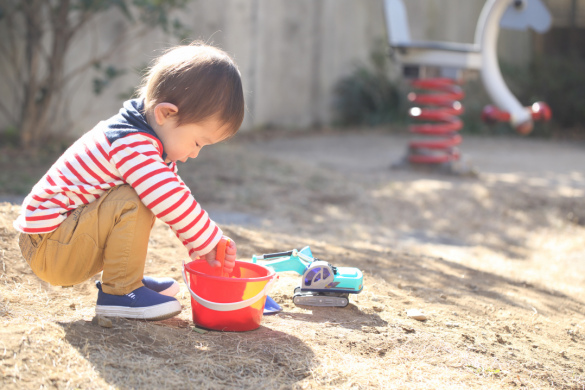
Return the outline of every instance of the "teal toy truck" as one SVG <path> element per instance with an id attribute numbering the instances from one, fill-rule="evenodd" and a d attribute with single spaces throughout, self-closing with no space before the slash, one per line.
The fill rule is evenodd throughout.
<path id="1" fill-rule="evenodd" d="M 361 292 L 363 288 L 363 272 L 357 268 L 351 267 L 336 267 L 327 262 L 314 257 L 308 246 L 299 251 L 295 249 L 289 251 L 252 256 L 252 262 L 262 261 L 262 265 L 271 268 L 276 272 L 282 272 L 293 271 L 302 276 L 301 286 L 295 288 L 293 299 L 294 305 L 313 306 L 346 307 L 349 303 L 349 294 L 356 294 Z"/>

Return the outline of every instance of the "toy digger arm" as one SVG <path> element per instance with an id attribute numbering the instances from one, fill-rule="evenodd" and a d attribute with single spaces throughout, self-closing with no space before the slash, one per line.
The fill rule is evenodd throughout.
<path id="1" fill-rule="evenodd" d="M 266 260 L 275 258 L 286 257 L 290 257 L 293 253 L 292 249 L 291 251 L 273 253 L 256 256 L 254 257 L 258 260 Z"/>
<path id="2" fill-rule="evenodd" d="M 252 258 L 252 262 L 256 263 L 257 260 L 261 260 L 274 259 L 261 264 L 272 269 L 276 272 L 292 271 L 297 273 L 302 276 L 307 267 L 304 261 L 299 258 L 300 253 L 296 249 L 291 251 L 266 254 L 258 256 L 254 255 Z"/>

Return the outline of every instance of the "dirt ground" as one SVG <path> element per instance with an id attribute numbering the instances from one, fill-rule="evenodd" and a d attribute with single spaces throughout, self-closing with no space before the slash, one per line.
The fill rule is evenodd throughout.
<path id="1" fill-rule="evenodd" d="M 306 134 L 239 136 L 227 143 L 204 149 L 199 159 L 180 167 L 180 174 L 209 213 L 237 243 L 241 260 L 249 260 L 252 255 L 310 246 L 314 255 L 335 265 L 359 267 L 364 273 L 364 289 L 344 308 L 295 307 L 290 298 L 301 277 L 283 272 L 271 295 L 284 309 L 280 314 L 264 317 L 260 329 L 241 333 L 193 331 L 189 295 L 184 286 L 178 296 L 185 309 L 178 317 L 160 322 L 114 321 L 111 329 L 92 323 L 97 292 L 92 281 L 70 288 L 50 287 L 33 276 L 18 251 L 16 234 L 11 225 L 21 206 L 9 203 L 0 203 L 0 387 L 4 389 L 40 388 L 355 389 L 473 389 L 526 388 L 585 389 L 585 144 L 524 139 L 466 137 L 461 150 L 481 174 L 475 178 L 388 169 L 405 152 L 406 137 L 374 131 Z M 151 238 L 146 270 L 150 275 L 166 275 L 181 280 L 180 267 L 186 252 L 167 227 L 157 222 Z M 425 322 L 406 317 L 407 309 L 419 309 L 429 317 Z"/>

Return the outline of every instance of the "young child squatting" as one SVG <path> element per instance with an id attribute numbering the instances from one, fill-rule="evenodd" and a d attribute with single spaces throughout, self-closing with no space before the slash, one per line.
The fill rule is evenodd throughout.
<path id="1" fill-rule="evenodd" d="M 34 187 L 23 203 L 21 213 L 13 225 L 20 233 L 19 244 L 24 257 L 36 275 L 52 285 L 69 286 L 80 283 L 102 271 L 101 282 L 96 283 L 98 290 L 96 314 L 105 316 L 159 320 L 177 315 L 181 310 L 181 304 L 173 297 L 179 290 L 177 282 L 170 278 L 147 277 L 143 275 L 150 233 L 156 217 L 167 223 L 186 248 L 191 259 L 204 258 L 211 266 L 221 266 L 216 259 L 217 245 L 224 234 L 196 201 L 177 173 L 177 162 L 197 157 L 202 147 L 218 143 L 234 135 L 243 121 L 245 107 L 240 72 L 231 58 L 224 52 L 214 47 L 195 42 L 190 45 L 175 47 L 157 59 L 144 80 L 139 98 L 126 101 L 118 114 L 100 123 L 70 146 Z M 225 254 L 224 270 L 230 273 L 236 262 L 236 244 L 230 239 Z"/>

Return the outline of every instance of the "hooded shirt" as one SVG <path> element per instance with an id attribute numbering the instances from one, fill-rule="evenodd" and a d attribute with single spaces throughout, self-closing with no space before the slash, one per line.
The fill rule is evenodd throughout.
<path id="1" fill-rule="evenodd" d="M 92 202 L 104 195 L 111 188 L 124 184 L 132 186 L 145 206 L 151 210 L 156 217 L 167 223 L 188 250 L 190 257 L 194 259 L 211 251 L 222 237 L 222 232 L 195 200 L 189 189 L 177 174 L 176 162 L 165 164 L 166 155 L 161 141 L 146 120 L 143 99 L 133 99 L 125 102 L 118 114 L 100 123 L 70 146 L 34 187 L 23 203 L 21 213 L 13 225 L 19 232 L 31 234 L 43 234 L 55 231 L 74 209 Z"/>

